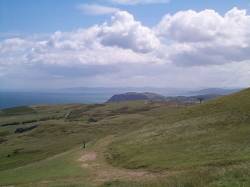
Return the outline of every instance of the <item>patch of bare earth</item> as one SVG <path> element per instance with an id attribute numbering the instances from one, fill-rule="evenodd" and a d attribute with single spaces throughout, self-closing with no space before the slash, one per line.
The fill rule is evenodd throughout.
<path id="1" fill-rule="evenodd" d="M 167 175 L 167 173 L 153 173 L 148 171 L 142 170 L 136 170 L 126 169 L 114 167 L 106 162 L 104 155 L 105 148 L 106 148 L 108 144 L 112 142 L 112 136 L 109 136 L 97 142 L 93 149 L 89 150 L 88 149 L 84 150 L 83 149 L 82 155 L 79 159 L 79 163 L 80 162 L 82 167 L 89 170 L 90 176 L 90 180 L 98 184 L 100 184 L 104 182 L 115 180 L 130 180 L 132 181 L 151 180 L 155 179 L 160 178 Z"/>

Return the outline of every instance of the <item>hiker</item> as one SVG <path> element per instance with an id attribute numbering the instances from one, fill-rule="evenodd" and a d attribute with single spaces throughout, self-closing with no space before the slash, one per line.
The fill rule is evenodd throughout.
<path id="1" fill-rule="evenodd" d="M 82 148 L 85 149 L 86 148 L 86 144 L 84 140 Z"/>

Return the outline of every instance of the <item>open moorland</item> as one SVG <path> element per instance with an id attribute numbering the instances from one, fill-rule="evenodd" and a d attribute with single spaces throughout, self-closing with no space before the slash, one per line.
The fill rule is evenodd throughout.
<path id="1" fill-rule="evenodd" d="M 250 88 L 237 93 L 192 105 L 170 102 L 126 101 L 128 102 L 96 104 L 87 105 L 81 104 L 25 106 L 0 110 L 0 186 L 83 186 L 146 187 L 154 186 L 161 187 L 250 187 Z"/>

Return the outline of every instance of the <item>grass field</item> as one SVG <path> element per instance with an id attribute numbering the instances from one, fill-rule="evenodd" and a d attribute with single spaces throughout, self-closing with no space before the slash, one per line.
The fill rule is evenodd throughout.
<path id="1" fill-rule="evenodd" d="M 21 107 L 4 110 L 0 112 L 0 186 L 12 185 L 17 186 L 100 186 L 105 187 L 109 186 L 120 187 L 130 186 L 135 187 L 147 187 L 151 186 L 162 187 L 245 187 L 250 186 L 250 89 L 238 93 L 193 106 L 177 105 L 166 103 L 155 103 L 140 101 L 91 105 L 70 104 L 68 105 L 38 106 Z M 25 128 L 37 124 L 37 128 L 21 133 L 15 133 L 17 128 Z M 87 144 L 83 150 L 83 142 Z"/>
<path id="2" fill-rule="evenodd" d="M 250 186 L 250 168 L 249 166 L 250 160 L 250 90 L 249 89 L 239 93 L 202 104 L 178 110 L 173 113 L 161 112 L 157 118 L 161 120 L 156 123 L 153 123 L 129 134 L 124 135 L 120 137 L 109 146 L 109 152 L 108 159 L 110 163 L 118 167 L 123 167 L 132 169 L 145 168 L 152 171 L 177 171 L 190 173 L 194 172 L 193 180 L 201 180 L 202 185 L 197 186 Z"/>

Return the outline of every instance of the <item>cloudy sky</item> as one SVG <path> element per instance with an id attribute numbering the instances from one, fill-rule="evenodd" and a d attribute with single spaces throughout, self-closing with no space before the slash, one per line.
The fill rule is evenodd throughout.
<path id="1" fill-rule="evenodd" d="M 250 85 L 250 0 L 212 0 L 208 1 L 196 0 L 96 0 L 59 0 L 0 0 L 0 87 L 4 89 L 13 89 L 54 88 L 87 86 L 92 87 L 155 87 L 190 88 L 215 87 L 246 87 Z"/>

